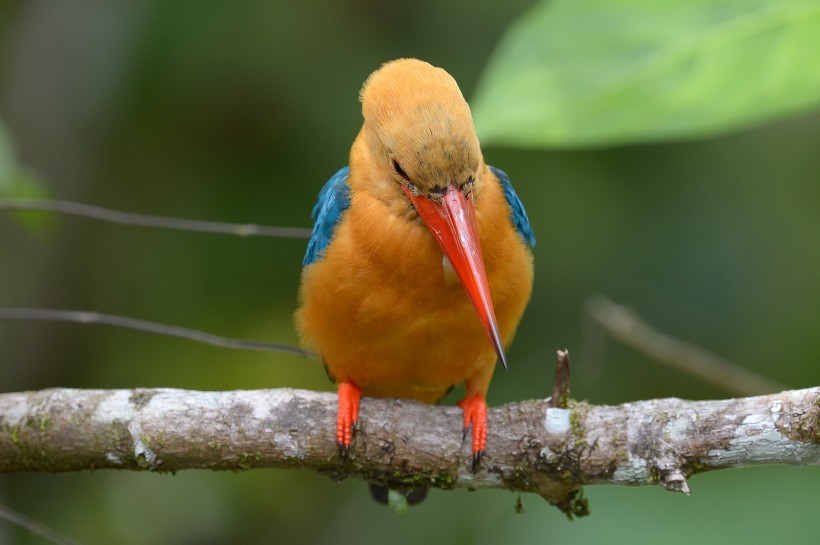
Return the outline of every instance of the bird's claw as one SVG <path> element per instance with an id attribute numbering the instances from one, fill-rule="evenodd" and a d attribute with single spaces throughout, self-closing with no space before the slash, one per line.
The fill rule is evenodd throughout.
<path id="1" fill-rule="evenodd" d="M 479 465 L 486 451 L 481 451 L 473 452 L 472 457 L 471 469 L 473 473 L 477 472 Z"/>
<path id="2" fill-rule="evenodd" d="M 346 443 L 341 441 L 336 444 L 339 450 L 339 455 L 342 460 L 347 461 L 349 457 L 350 450 L 352 441 L 352 436 L 356 433 L 358 421 L 351 423 L 349 429 L 348 439 Z"/>

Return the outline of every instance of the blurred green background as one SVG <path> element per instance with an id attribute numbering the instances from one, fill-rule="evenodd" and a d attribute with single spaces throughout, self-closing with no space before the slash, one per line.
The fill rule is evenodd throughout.
<path id="1" fill-rule="evenodd" d="M 534 3 L 528 0 L 458 2 L 446 0 L 391 4 L 371 0 L 282 2 L 131 2 L 6 1 L 0 4 L 0 114 L 27 177 L 40 179 L 54 197 L 144 213 L 248 223 L 309 227 L 309 212 L 322 183 L 343 163 L 361 122 L 357 93 L 366 76 L 386 60 L 413 55 L 449 70 L 470 100 L 501 37 Z M 569 348 L 574 357 L 573 396 L 601 404 L 670 396 L 703 400 L 732 394 L 666 368 L 610 340 L 602 352 L 584 326 L 583 303 L 590 294 L 602 293 L 635 309 L 653 325 L 796 389 L 820 384 L 820 114 L 793 115 L 733 133 L 683 141 L 651 142 L 672 133 L 649 135 L 642 144 L 616 135 L 605 148 L 585 140 L 579 148 L 524 149 L 504 145 L 503 131 L 492 132 L 492 81 L 487 80 L 480 111 L 493 138 L 483 147 L 487 162 L 507 170 L 528 210 L 537 238 L 535 291 L 510 353 L 511 370 L 495 376 L 488 399 L 491 405 L 550 395 L 555 349 Z M 335 482 L 307 471 L 183 472 L 175 476 L 106 471 L 81 475 L 0 475 L 0 502 L 36 518 L 84 544 L 356 543 L 772 543 L 814 543 L 820 468 L 765 467 L 717 472 L 693 477 L 691 499 L 652 488 L 588 487 L 592 516 L 571 522 L 536 496 L 524 496 L 525 515 L 514 514 L 515 495 L 498 490 L 433 492 L 424 503 L 401 517 L 372 502 L 362 481 Z M 39 216 L 30 224 L 0 214 L 0 305 L 94 310 L 191 327 L 235 337 L 297 343 L 291 322 L 305 241 L 238 238 L 131 228 L 72 218 Z M 63 386 L 83 388 L 168 387 L 213 390 L 287 387 L 332 390 L 318 364 L 286 355 L 231 351 L 127 331 L 62 324 L 0 323 L 0 392 Z M 41 544 L 44 540 L 0 520 L 0 543 Z M 526 56 L 521 44 L 509 38 L 495 61 Z M 817 62 L 804 62 L 800 70 L 817 77 Z M 504 72 L 497 63 L 487 77 Z"/>

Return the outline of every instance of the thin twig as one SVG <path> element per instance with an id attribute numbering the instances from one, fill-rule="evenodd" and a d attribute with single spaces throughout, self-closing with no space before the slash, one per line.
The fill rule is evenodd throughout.
<path id="1" fill-rule="evenodd" d="M 694 376 L 732 392 L 743 395 L 753 395 L 776 392 L 786 389 L 784 385 L 746 368 L 742 367 L 693 345 L 656 330 L 630 310 L 615 303 L 603 296 L 596 296 L 589 299 L 586 305 L 588 314 L 609 333 L 623 342 L 645 353 L 661 363 Z"/>
<path id="2" fill-rule="evenodd" d="M 163 324 L 132 318 L 95 312 L 49 309 L 23 308 L 0 308 L 0 320 L 7 320 L 28 321 L 32 320 L 69 322 L 73 323 L 105 325 L 142 331 L 157 334 L 181 338 L 224 348 L 284 352 L 298 355 L 312 359 L 319 359 L 317 355 L 294 346 L 272 343 L 228 338 L 184 327 Z"/>
<path id="3" fill-rule="evenodd" d="M 0 504 L 0 518 L 4 519 L 48 540 L 59 545 L 79 545 L 79 543 L 65 536 L 45 525 L 25 515 Z"/>
<path id="4" fill-rule="evenodd" d="M 20 212 L 25 211 L 53 212 L 90 218 L 119 224 L 136 226 L 233 235 L 242 237 L 253 236 L 306 239 L 310 237 L 311 230 L 306 228 L 264 226 L 253 224 L 239 224 L 209 221 L 180 219 L 123 212 L 75 202 L 54 200 L 0 200 L 0 211 Z"/>

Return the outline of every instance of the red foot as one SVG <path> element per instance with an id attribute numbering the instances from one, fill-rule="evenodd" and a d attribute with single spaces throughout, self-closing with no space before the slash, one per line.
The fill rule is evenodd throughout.
<path id="1" fill-rule="evenodd" d="M 464 431 L 465 437 L 468 430 L 472 427 L 472 437 L 473 469 L 474 471 L 485 451 L 487 439 L 487 406 L 484 396 L 480 394 L 468 394 L 466 397 L 457 403 L 463 410 L 464 414 Z"/>
<path id="2" fill-rule="evenodd" d="M 353 429 L 357 423 L 358 417 L 359 406 L 361 395 L 361 388 L 349 381 L 340 384 L 338 388 L 338 410 L 336 430 L 337 443 L 343 456 L 346 456 L 349 450 L 352 439 Z"/>

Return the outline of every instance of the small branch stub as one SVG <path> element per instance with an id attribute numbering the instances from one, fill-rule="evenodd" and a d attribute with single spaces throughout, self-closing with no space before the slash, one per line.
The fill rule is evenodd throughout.
<path id="1" fill-rule="evenodd" d="M 690 491 L 686 477 L 682 470 L 677 468 L 666 473 L 661 479 L 661 484 L 666 490 L 674 492 L 681 492 L 688 496 L 690 495 Z"/>
<path id="2" fill-rule="evenodd" d="M 555 377 L 552 396 L 549 398 L 551 407 L 561 408 L 565 409 L 569 406 L 570 392 L 570 359 L 568 350 L 558 350 L 556 354 L 556 366 Z"/>

